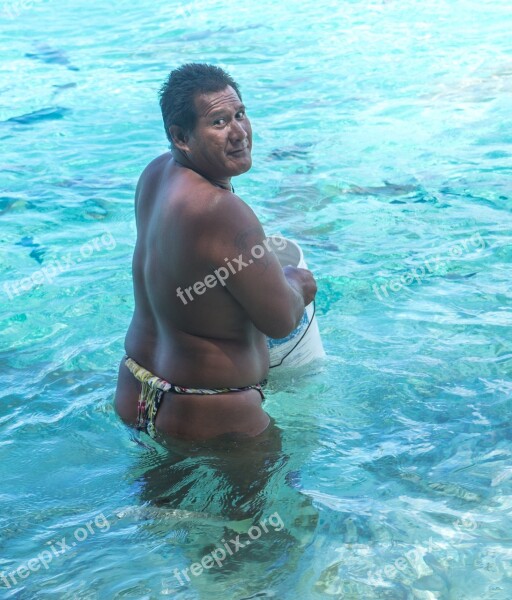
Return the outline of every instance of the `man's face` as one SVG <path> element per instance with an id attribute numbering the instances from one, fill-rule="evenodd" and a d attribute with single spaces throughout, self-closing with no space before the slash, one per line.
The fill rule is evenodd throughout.
<path id="1" fill-rule="evenodd" d="M 248 171 L 252 164 L 251 152 L 252 148 L 252 130 L 250 122 L 245 113 L 245 108 L 232 86 L 228 86 L 223 91 L 195 96 L 195 104 L 197 120 L 194 130 L 189 134 L 187 142 L 187 156 L 202 173 L 214 179 L 236 176 Z"/>

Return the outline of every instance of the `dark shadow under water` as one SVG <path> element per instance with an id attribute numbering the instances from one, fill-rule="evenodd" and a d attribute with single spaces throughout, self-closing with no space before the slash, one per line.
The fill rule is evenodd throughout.
<path id="1" fill-rule="evenodd" d="M 198 512 L 233 520 L 238 520 L 257 517 L 263 508 L 265 500 L 265 488 L 274 473 L 283 469 L 289 458 L 282 451 L 282 431 L 273 420 L 261 435 L 251 438 L 234 440 L 224 436 L 204 442 L 189 442 L 167 438 L 158 440 L 167 451 L 154 466 L 144 471 L 137 479 L 140 499 L 155 506 Z"/>
<path id="2" fill-rule="evenodd" d="M 309 496 L 303 495 L 295 486 L 297 472 L 290 468 L 290 455 L 283 450 L 283 433 L 272 418 L 269 426 L 260 436 L 238 440 L 222 437 L 205 443 L 159 440 L 165 450 L 157 456 L 149 452 L 141 455 L 133 483 L 140 501 L 142 514 L 146 514 L 144 530 L 172 540 L 161 553 L 169 565 L 164 574 L 168 590 L 177 591 L 192 587 L 200 597 L 212 586 L 223 590 L 226 598 L 242 598 L 255 593 L 265 596 L 276 593 L 296 571 L 305 549 L 313 541 L 318 521 L 318 514 Z M 197 563 L 207 555 L 228 547 L 235 552 L 227 556 L 221 565 L 215 565 L 200 577 L 195 578 L 175 569 L 176 561 L 182 561 L 183 567 Z M 260 537 L 254 539 L 249 537 L 251 530 Z M 234 544 L 237 538 L 240 542 L 240 552 Z"/>

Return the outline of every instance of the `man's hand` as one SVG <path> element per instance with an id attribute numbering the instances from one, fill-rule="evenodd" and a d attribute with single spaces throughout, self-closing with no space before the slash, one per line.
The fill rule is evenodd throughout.
<path id="1" fill-rule="evenodd" d="M 298 291 L 302 296 L 304 301 L 304 305 L 307 306 L 314 300 L 317 292 L 317 285 L 312 272 L 306 269 L 293 267 L 294 266 L 287 266 L 282 269 L 288 283 Z"/>

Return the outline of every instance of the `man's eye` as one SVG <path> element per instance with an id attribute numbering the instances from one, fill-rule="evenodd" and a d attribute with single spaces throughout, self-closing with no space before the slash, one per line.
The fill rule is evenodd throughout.
<path id="1" fill-rule="evenodd" d="M 214 125 L 224 125 L 226 121 L 222 118 L 221 118 L 214 120 Z"/>
<path id="2" fill-rule="evenodd" d="M 239 111 L 237 114 L 237 118 L 245 118 L 246 114 L 245 111 Z"/>

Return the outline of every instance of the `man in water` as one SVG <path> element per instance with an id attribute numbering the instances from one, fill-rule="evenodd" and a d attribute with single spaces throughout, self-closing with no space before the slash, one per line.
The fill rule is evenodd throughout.
<path id="1" fill-rule="evenodd" d="M 133 258 L 135 310 L 125 341 L 126 356 L 121 363 L 115 402 L 117 412 L 125 422 L 149 433 L 191 440 L 205 440 L 226 434 L 255 437 L 267 428 L 270 419 L 262 408 L 262 384 L 269 371 L 269 357 L 265 337 L 282 338 L 295 329 L 316 293 L 316 283 L 310 271 L 289 266 L 282 269 L 258 219 L 250 207 L 233 192 L 231 178 L 246 172 L 251 168 L 252 131 L 237 83 L 220 68 L 205 64 L 186 64 L 172 72 L 160 91 L 160 105 L 171 150 L 155 159 L 143 171 L 136 188 L 135 201 L 137 240 Z"/>

